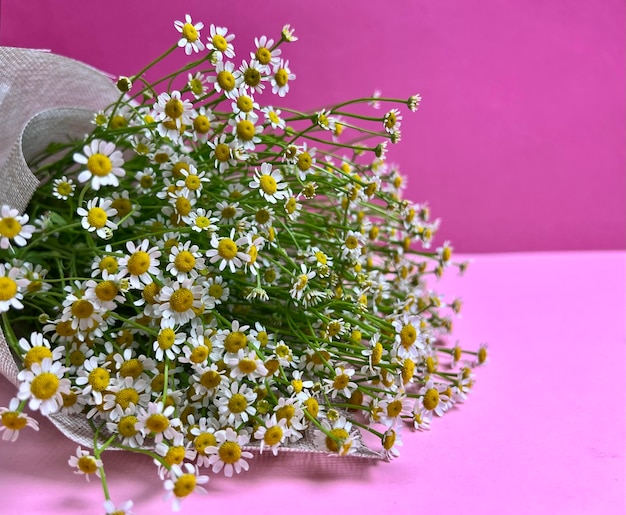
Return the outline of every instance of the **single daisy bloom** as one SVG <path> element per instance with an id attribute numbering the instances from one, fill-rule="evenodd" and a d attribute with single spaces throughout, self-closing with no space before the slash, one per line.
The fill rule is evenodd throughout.
<path id="1" fill-rule="evenodd" d="M 255 110 L 259 110 L 260 108 L 259 104 L 247 93 L 245 86 L 242 86 L 234 91 L 231 97 L 233 101 L 231 104 L 232 111 L 236 119 L 240 120 L 245 119 L 249 120 L 253 123 L 257 122 L 259 117 Z"/>
<path id="2" fill-rule="evenodd" d="M 104 309 L 98 306 L 95 302 L 84 297 L 84 288 L 81 284 L 75 292 L 71 286 L 65 287 L 68 292 L 67 296 L 63 301 L 63 312 L 61 318 L 62 321 L 70 321 L 71 328 L 78 331 L 80 339 L 84 339 L 85 334 L 95 331 L 103 322 Z"/>
<path id="3" fill-rule="evenodd" d="M 272 93 L 277 94 L 280 98 L 285 97 L 289 90 L 289 81 L 295 79 L 296 75 L 291 72 L 289 68 L 289 62 L 281 59 L 280 62 L 273 67 L 273 75 L 271 81 L 272 89 Z"/>
<path id="4" fill-rule="evenodd" d="M 26 427 L 29 427 L 37 431 L 39 430 L 38 422 L 26 414 L 22 412 L 17 411 L 19 407 L 20 401 L 18 398 L 12 398 L 8 408 L 4 407 L 0 407 L 0 433 L 2 433 L 2 440 L 12 442 L 16 441 L 19 436 L 20 431 Z"/>
<path id="5" fill-rule="evenodd" d="M 228 29 L 225 27 L 217 27 L 211 23 L 210 30 L 210 35 L 208 39 L 207 49 L 213 52 L 211 57 L 217 61 L 222 61 L 224 57 L 231 58 L 235 57 L 234 47 L 231 42 L 235 39 L 235 34 L 228 34 Z"/>
<path id="6" fill-rule="evenodd" d="M 131 242 L 127 242 L 126 247 L 130 254 L 119 259 L 119 265 L 120 269 L 119 276 L 121 278 L 128 275 L 131 286 L 136 289 L 142 289 L 143 285 L 147 285 L 153 282 L 152 275 L 158 276 L 160 271 L 159 266 L 159 258 L 162 252 L 156 247 L 149 247 L 150 243 L 148 239 L 143 239 L 138 246 Z"/>
<path id="7" fill-rule="evenodd" d="M 146 408 L 141 408 L 137 417 L 138 423 L 138 429 L 146 436 L 153 436 L 156 444 L 160 443 L 164 438 L 171 439 L 175 437 L 178 433 L 176 427 L 180 425 L 180 420 L 176 418 L 170 418 L 174 413 L 175 407 L 171 405 L 164 407 L 162 402 L 150 402 Z"/>
<path id="8" fill-rule="evenodd" d="M 399 446 L 400 448 L 403 444 L 400 431 L 402 426 L 400 424 L 394 428 L 390 428 L 384 433 L 381 439 L 381 443 L 383 448 L 383 452 L 386 458 L 389 460 L 399 457 L 400 453 Z"/>
<path id="9" fill-rule="evenodd" d="M 188 278 L 195 279 L 201 271 L 205 269 L 204 263 L 204 259 L 201 254 L 197 245 L 192 245 L 192 241 L 188 240 L 183 244 L 176 245 L 172 247 L 169 256 L 169 262 L 166 267 L 166 271 L 170 272 L 180 283 Z"/>
<path id="10" fill-rule="evenodd" d="M 250 256 L 239 249 L 248 242 L 245 236 L 235 239 L 235 228 L 232 228 L 229 237 L 224 237 L 218 238 L 214 233 L 211 240 L 211 245 L 213 248 L 207 251 L 206 256 L 211 263 L 219 263 L 218 267 L 221 272 L 228 266 L 231 272 L 235 273 L 238 268 L 242 268 L 244 264 L 250 261 Z"/>
<path id="11" fill-rule="evenodd" d="M 250 438 L 246 432 L 238 433 L 230 427 L 225 429 L 220 430 L 215 433 L 216 445 L 210 447 L 206 450 L 209 455 L 209 463 L 214 473 L 218 473 L 223 470 L 226 477 L 232 477 L 233 473 L 239 473 L 243 470 L 248 470 L 249 466 L 247 460 L 253 457 L 252 453 L 243 450 L 243 447 L 249 443 Z"/>
<path id="12" fill-rule="evenodd" d="M 185 463 L 181 465 L 175 464 L 171 466 L 169 477 L 164 483 L 164 487 L 167 493 L 166 500 L 172 499 L 172 510 L 179 511 L 181 504 L 181 500 L 195 491 L 206 493 L 206 489 L 197 485 L 206 484 L 209 480 L 209 476 L 201 475 L 197 465 L 195 466 L 189 463 Z"/>
<path id="13" fill-rule="evenodd" d="M 212 141 L 206 141 L 211 150 L 210 154 L 214 161 L 214 166 L 220 173 L 224 173 L 229 168 L 235 165 L 237 161 L 234 156 L 232 151 L 233 149 L 233 145 L 232 141 L 227 141 L 228 136 L 225 134 L 221 134 L 213 139 Z"/>
<path id="14" fill-rule="evenodd" d="M 386 113 L 383 119 L 383 123 L 385 131 L 390 134 L 397 132 L 400 127 L 402 119 L 402 115 L 398 109 L 392 109 Z"/>
<path id="15" fill-rule="evenodd" d="M 197 208 L 196 210 L 191 212 L 186 216 L 182 220 L 196 232 L 201 232 L 206 231 L 213 232 L 218 229 L 216 225 L 218 221 L 218 217 L 212 217 L 212 211 L 201 208 Z"/>
<path id="16" fill-rule="evenodd" d="M 177 31 L 182 34 L 178 42 L 178 47 L 184 48 L 186 55 L 189 55 L 193 52 L 197 53 L 204 50 L 205 46 L 200 39 L 200 30 L 204 28 L 204 24 L 200 22 L 193 24 L 191 16 L 186 13 L 184 22 L 178 20 L 173 23 Z"/>
<path id="17" fill-rule="evenodd" d="M 40 333 L 36 332 L 32 332 L 28 341 L 26 338 L 20 338 L 19 343 L 20 349 L 25 353 L 22 358 L 22 361 L 25 369 L 30 369 L 33 364 L 37 363 L 41 365 L 43 359 L 48 358 L 54 361 L 59 361 L 63 357 L 64 351 L 64 346 L 55 346 L 53 350 L 51 343 Z"/>
<path id="18" fill-rule="evenodd" d="M 331 424 L 328 419 L 322 419 L 322 425 L 326 431 L 315 430 L 314 436 L 314 440 L 318 448 L 323 449 L 333 454 L 346 455 L 350 454 L 356 451 L 357 447 L 352 430 L 352 424 L 345 417 L 341 417 Z"/>
<path id="19" fill-rule="evenodd" d="M 74 194 L 75 189 L 75 185 L 73 180 L 64 176 L 61 178 L 55 179 L 53 183 L 53 187 L 52 192 L 53 196 L 61 200 L 66 200 Z"/>
<path id="20" fill-rule="evenodd" d="M 103 394 L 108 388 L 111 382 L 111 373 L 103 364 L 104 359 L 96 356 L 93 356 L 84 362 L 82 367 L 78 371 L 75 381 L 76 385 L 81 386 L 83 395 L 91 396 L 96 405 L 102 404 L 103 400 Z"/>
<path id="21" fill-rule="evenodd" d="M 417 408 L 425 414 L 430 415 L 435 414 L 439 416 L 443 416 L 445 412 L 451 406 L 450 402 L 450 398 L 447 393 L 448 391 L 448 386 L 442 383 L 436 383 L 430 378 L 423 387 L 418 392 L 420 396 L 416 401 Z"/>
<path id="22" fill-rule="evenodd" d="M 271 68 L 280 64 L 280 56 L 283 51 L 279 48 L 272 48 L 274 45 L 274 39 L 269 39 L 264 35 L 259 38 L 255 38 L 254 40 L 256 51 L 250 53 L 250 57 L 259 63 L 264 73 L 269 74 Z"/>
<path id="23" fill-rule="evenodd" d="M 67 370 L 60 362 L 54 362 L 49 358 L 44 358 L 41 364 L 34 362 L 30 369 L 24 369 L 17 375 L 20 382 L 17 398 L 21 400 L 29 400 L 28 406 L 32 411 L 39 410 L 42 415 L 46 416 L 59 410 L 63 403 L 63 399 L 62 394 L 69 394 L 71 386 L 70 380 L 65 378 L 64 375 Z"/>
<path id="24" fill-rule="evenodd" d="M 253 121 L 248 119 L 244 119 L 230 118 L 228 123 L 232 126 L 232 133 L 236 139 L 235 141 L 240 144 L 243 149 L 249 151 L 254 151 L 256 144 L 260 143 L 261 139 L 257 136 L 263 132 L 263 125 L 255 125 Z"/>
<path id="25" fill-rule="evenodd" d="M 0 265 L 0 313 L 6 312 L 10 309 L 21 309 L 24 307 L 21 301 L 23 298 L 24 292 L 27 288 L 29 283 L 28 279 L 21 277 L 21 272 L 19 268 L 15 267 L 8 268 L 8 264 L 3 265 L 5 266 Z"/>
<path id="26" fill-rule="evenodd" d="M 358 385 L 352 381 L 352 377 L 355 373 L 355 369 L 340 367 L 336 367 L 334 371 L 334 378 L 323 379 L 326 385 L 325 390 L 333 400 L 339 394 L 349 399 L 353 392 L 357 389 Z"/>
<path id="27" fill-rule="evenodd" d="M 231 98 L 232 94 L 240 84 L 243 78 L 240 71 L 235 69 L 234 63 L 230 62 L 218 61 L 215 68 L 215 75 L 208 76 L 208 82 L 213 84 L 214 88 L 217 93 L 223 93 L 227 98 Z"/>
<path id="28" fill-rule="evenodd" d="M 79 172 L 78 177 L 78 183 L 84 183 L 90 181 L 90 185 L 93 190 L 99 190 L 101 186 L 119 186 L 119 178 L 125 175 L 123 155 L 121 151 L 117 150 L 114 143 L 108 142 L 101 140 L 95 139 L 83 147 L 83 153 L 75 153 L 73 156 L 74 161 L 87 167 Z"/>
<path id="29" fill-rule="evenodd" d="M 262 454 L 265 449 L 270 449 L 275 457 L 278 453 L 278 449 L 289 437 L 292 431 L 287 426 L 286 419 L 277 420 L 276 414 L 265 416 L 264 424 L 258 428 L 254 434 L 254 438 L 260 441 L 260 453 Z"/>
<path id="30" fill-rule="evenodd" d="M 137 448 L 143 445 L 145 437 L 139 429 L 138 419 L 135 406 L 130 407 L 123 409 L 118 404 L 109 415 L 110 421 L 107 422 L 107 429 L 112 433 L 117 433 L 119 439 L 122 444 L 130 447 Z"/>
<path id="31" fill-rule="evenodd" d="M 192 195 L 199 198 L 202 194 L 203 185 L 209 182 L 210 178 L 206 176 L 206 171 L 198 171 L 196 167 L 190 164 L 188 170 L 184 169 L 180 170 L 181 176 L 180 180 L 176 181 L 176 186 L 180 189 L 180 193 L 184 196 L 188 197 Z"/>
<path id="32" fill-rule="evenodd" d="M 237 380 L 244 378 L 254 381 L 259 378 L 267 376 L 268 371 L 263 362 L 255 352 L 251 350 L 240 349 L 236 356 L 230 355 L 230 357 L 225 358 L 225 363 L 231 368 L 230 373 L 230 377 Z"/>
<path id="33" fill-rule="evenodd" d="M 286 127 L 286 123 L 281 117 L 281 110 L 269 106 L 261 109 L 265 116 L 265 121 L 274 129 L 283 129 Z"/>
<path id="34" fill-rule="evenodd" d="M 336 118 L 332 117 L 330 111 L 323 109 L 321 111 L 317 112 L 315 116 L 317 125 L 323 129 L 331 131 L 335 131 L 336 127 Z"/>
<path id="35" fill-rule="evenodd" d="M 184 342 L 186 338 L 186 334 L 187 333 L 175 330 L 176 322 L 171 318 L 161 320 L 161 328 L 153 344 L 153 349 L 155 353 L 154 358 L 161 363 L 166 355 L 169 360 L 176 360 L 181 351 L 181 346 Z"/>
<path id="36" fill-rule="evenodd" d="M 117 230 L 117 225 L 110 218 L 117 214 L 117 209 L 112 207 L 112 200 L 100 198 L 96 197 L 88 201 L 86 209 L 81 207 L 77 208 L 77 213 L 81 218 L 81 226 L 86 230 L 90 232 L 95 232 L 99 237 L 104 239 L 109 237 L 111 230 Z"/>
<path id="37" fill-rule="evenodd" d="M 245 384 L 234 381 L 227 387 L 223 387 L 219 389 L 214 400 L 214 403 L 218 409 L 220 419 L 224 419 L 224 425 L 231 425 L 242 422 L 248 422 L 249 418 L 255 415 L 256 410 L 253 404 L 257 396 L 255 392 Z"/>
<path id="38" fill-rule="evenodd" d="M 101 477 L 100 469 L 103 465 L 102 460 L 95 458 L 89 451 L 85 450 L 78 446 L 75 455 L 72 455 L 68 461 L 69 466 L 75 468 L 74 474 L 84 474 L 87 481 L 89 482 L 91 473 L 97 475 L 95 476 Z"/>
<path id="39" fill-rule="evenodd" d="M 241 73 L 243 84 L 250 92 L 262 93 L 265 87 L 264 83 L 269 79 L 268 75 L 270 72 L 269 68 L 262 65 L 254 58 L 249 63 L 244 60 L 239 68 L 239 72 Z"/>
<path id="40" fill-rule="evenodd" d="M 258 189 L 260 196 L 273 205 L 279 200 L 285 200 L 291 195 L 287 183 L 282 182 L 283 178 L 278 168 L 273 170 L 271 163 L 262 163 L 260 171 L 256 168 L 255 173 L 255 179 L 248 185 L 253 189 Z"/>
<path id="41" fill-rule="evenodd" d="M 198 72 L 194 74 L 189 73 L 187 85 L 189 89 L 195 98 L 200 98 L 204 96 L 208 92 L 207 81 L 207 76 L 201 73 L 202 72 Z"/>
<path id="42" fill-rule="evenodd" d="M 314 278 L 316 274 L 315 270 L 309 270 L 305 264 L 300 264 L 301 272 L 299 275 L 297 275 L 293 283 L 290 292 L 291 296 L 296 300 L 300 301 L 302 298 L 309 284 L 310 279 Z"/>
<path id="43" fill-rule="evenodd" d="M 230 295 L 230 290 L 223 277 L 218 275 L 219 276 L 211 277 L 204 283 L 205 303 L 210 304 L 217 305 L 227 301 Z"/>
<path id="44" fill-rule="evenodd" d="M 287 25 L 284 25 L 281 31 L 281 37 L 287 42 L 294 42 L 298 40 L 298 37 L 294 35 L 295 29 L 291 28 L 290 24 L 285 24 Z"/>
<path id="45" fill-rule="evenodd" d="M 394 348 L 399 358 L 409 358 L 415 360 L 418 356 L 420 351 L 424 350 L 425 346 L 422 335 L 420 333 L 420 318 L 416 315 L 411 315 L 405 312 L 401 317 L 393 321 L 392 324 L 396 332 L 395 339 Z"/>
<path id="46" fill-rule="evenodd" d="M 158 311 L 163 318 L 167 320 L 170 319 L 177 324 L 183 325 L 198 316 L 197 312 L 203 309 L 202 299 L 203 289 L 201 285 L 194 284 L 194 279 L 187 278 L 182 281 L 170 281 L 165 283 L 158 294 L 158 300 L 159 302 Z"/>
<path id="47" fill-rule="evenodd" d="M 7 205 L 2 205 L 0 212 L 0 249 L 9 249 L 12 240 L 18 246 L 25 246 L 27 242 L 26 240 L 31 238 L 36 226 L 28 225 L 29 217 L 27 214 L 20 215 L 18 210 Z"/>
<path id="48" fill-rule="evenodd" d="M 183 126 L 191 125 L 191 116 L 193 112 L 193 104 L 188 100 L 182 99 L 180 91 L 174 90 L 169 94 L 166 92 L 162 93 L 157 97 L 157 101 L 153 107 L 155 115 L 154 116 L 157 121 L 163 122 L 167 129 L 174 129 L 179 130 Z M 173 124 L 172 128 L 168 124 Z"/>

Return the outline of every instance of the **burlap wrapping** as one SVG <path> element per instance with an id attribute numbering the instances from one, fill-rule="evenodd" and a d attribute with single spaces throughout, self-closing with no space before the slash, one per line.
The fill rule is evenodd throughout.
<path id="1" fill-rule="evenodd" d="M 119 98 L 119 92 L 108 75 L 82 63 L 44 51 L 5 47 L 0 47 L 0 118 L 2 125 L 0 132 L 0 205 L 5 204 L 24 212 L 39 182 L 27 164 L 54 142 L 64 142 L 82 137 L 93 129 L 94 113 L 104 108 Z M 68 438 L 85 447 L 93 448 L 93 433 L 85 417 L 54 414 L 48 418 Z M 17 386 L 18 368 L 0 328 L 0 373 Z M 312 434 L 310 430 L 303 439 L 293 445 L 280 450 L 300 452 L 321 452 L 314 446 Z M 383 455 L 367 448 L 358 437 L 359 450 L 355 455 L 360 457 L 380 459 Z"/>

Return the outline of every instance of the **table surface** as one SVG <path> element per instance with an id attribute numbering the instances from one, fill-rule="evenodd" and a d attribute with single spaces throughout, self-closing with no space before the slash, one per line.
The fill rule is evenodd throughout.
<path id="1" fill-rule="evenodd" d="M 373 463 L 360 459 L 288 454 L 255 456 L 249 472 L 232 479 L 211 474 L 207 495 L 193 495 L 183 501 L 180 513 L 241 513 L 250 510 L 260 514 L 297 513 L 301 515 L 326 512 L 403 513 L 426 511 L 433 513 L 620 514 L 626 512 L 624 491 L 626 430 L 626 344 L 625 317 L 626 251 L 476 255 L 464 278 L 452 272 L 435 287 L 448 298 L 463 297 L 463 314 L 455 323 L 454 334 L 467 348 L 489 343 L 489 365 L 477 370 L 477 383 L 467 402 L 443 418 L 433 421 L 430 432 L 404 432 L 400 458 L 390 463 Z M 100 514 L 104 512 L 100 482 L 87 483 L 70 469 L 66 460 L 77 448 L 43 418 L 39 416 L 40 432 L 24 431 L 16 443 L 0 442 L 0 512 L 4 514 Z M 118 503 L 132 497 L 136 514 L 169 513 L 160 482 L 149 458 L 110 452 L 104 456 L 112 497 Z M 7 406 L 15 390 L 11 384 L 0 378 L 0 406 Z"/>

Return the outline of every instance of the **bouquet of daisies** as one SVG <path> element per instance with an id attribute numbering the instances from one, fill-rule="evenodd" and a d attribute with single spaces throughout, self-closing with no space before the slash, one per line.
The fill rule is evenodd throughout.
<path id="1" fill-rule="evenodd" d="M 102 478 L 107 510 L 114 508 L 106 487 L 102 454 L 115 448 L 150 455 L 175 510 L 182 499 L 209 481 L 209 472 L 231 476 L 247 469 L 255 451 L 277 454 L 282 448 L 391 459 L 399 455 L 403 428 L 426 429 L 432 420 L 466 397 L 472 385 L 472 368 L 486 361 L 486 347 L 471 352 L 443 342 L 461 302 L 446 301 L 426 284 L 454 265 L 463 270 L 466 264 L 453 262 L 450 244 L 430 250 L 439 222 L 430 218 L 429 207 L 401 199 L 404 182 L 397 168 L 385 160 L 387 144 L 400 142 L 401 108 L 416 112 L 421 97 L 382 98 L 377 94 L 305 114 L 282 104 L 295 78 L 284 47 L 297 39 L 288 25 L 276 39 L 261 36 L 235 61 L 234 35 L 225 28 L 194 23 L 189 16 L 175 23 L 179 41 L 137 75 L 118 79 L 119 99 L 93 116 L 93 130 L 78 141 L 53 144 L 29 163 L 40 183 L 25 213 L 6 203 L 0 210 L 0 309 L 3 335 L 19 366 L 16 398 L 0 410 L 2 439 L 14 441 L 24 427 L 38 428 L 26 409 L 75 424 L 68 434 L 83 443 L 68 463 L 80 473 Z M 173 52 L 185 52 L 191 61 L 180 70 L 154 82 L 145 79 L 146 70 Z M 365 447 L 361 434 L 365 430 L 381 442 L 377 448 Z"/>

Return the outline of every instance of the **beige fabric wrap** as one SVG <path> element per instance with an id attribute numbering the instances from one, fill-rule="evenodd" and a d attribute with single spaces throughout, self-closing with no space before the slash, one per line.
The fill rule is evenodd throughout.
<path id="1" fill-rule="evenodd" d="M 119 93 L 110 77 L 88 65 L 44 51 L 5 47 L 0 47 L 0 119 L 2 123 L 0 131 L 0 205 L 5 204 L 24 212 L 39 182 L 28 166 L 29 161 L 43 152 L 51 142 L 64 142 L 81 138 L 92 130 L 94 113 L 105 108 L 119 98 Z M 48 418 L 64 435 L 82 446 L 93 448 L 93 432 L 84 417 L 55 414 Z M 0 373 L 17 386 L 18 368 L 0 328 Z M 301 440 L 284 450 L 300 452 L 317 452 L 310 432 Z M 365 447 L 360 441 L 361 447 L 356 456 L 381 459 L 380 454 Z"/>

